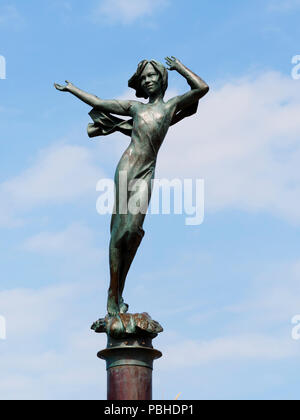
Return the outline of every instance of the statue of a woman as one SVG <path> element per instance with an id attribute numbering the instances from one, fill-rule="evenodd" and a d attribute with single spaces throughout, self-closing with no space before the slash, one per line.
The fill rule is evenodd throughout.
<path id="1" fill-rule="evenodd" d="M 119 199 L 119 175 L 122 170 L 127 176 L 127 186 L 135 180 L 144 180 L 148 188 L 141 188 L 133 194 L 139 196 L 139 201 L 148 207 L 150 200 L 158 152 L 170 126 L 197 112 L 198 101 L 210 90 L 206 83 L 174 57 L 167 57 L 166 62 L 169 67 L 168 70 L 175 70 L 185 78 L 191 87 L 191 91 L 164 102 L 164 97 L 168 84 L 168 73 L 166 67 L 154 60 L 144 60 L 139 64 L 136 72 L 129 81 L 129 87 L 135 89 L 137 97 L 149 98 L 149 104 L 131 100 L 104 100 L 83 91 L 67 81 L 67 86 L 55 85 L 56 89 L 71 93 L 94 108 L 90 114 L 95 123 L 89 125 L 88 133 L 91 138 L 100 135 L 106 135 L 119 131 L 132 137 L 130 144 L 124 153 L 118 165 L 115 176 L 116 190 L 116 196 L 115 211 L 112 217 L 111 226 L 110 257 L 110 283 L 107 306 L 108 314 L 112 316 L 129 311 L 127 306 L 122 297 L 127 274 L 144 235 L 143 225 L 146 211 L 135 214 L 121 211 Z M 133 117 L 128 121 L 122 120 L 110 114 Z M 133 192 L 127 191 L 128 203 Z"/>

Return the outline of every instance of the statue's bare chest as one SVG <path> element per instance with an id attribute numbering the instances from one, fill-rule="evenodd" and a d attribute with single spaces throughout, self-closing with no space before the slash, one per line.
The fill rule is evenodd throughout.
<path id="1" fill-rule="evenodd" d="M 145 106 L 137 112 L 135 120 L 136 127 L 143 130 L 153 131 L 153 135 L 155 133 L 161 132 L 162 136 L 169 127 L 170 121 L 169 110 L 165 107 L 157 107 Z"/>

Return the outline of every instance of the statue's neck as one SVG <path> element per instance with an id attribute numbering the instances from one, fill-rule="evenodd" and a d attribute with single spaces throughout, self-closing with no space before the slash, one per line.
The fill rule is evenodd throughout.
<path id="1" fill-rule="evenodd" d="M 163 102 L 163 99 L 164 95 L 162 94 L 158 94 L 160 95 L 154 95 L 156 96 L 149 97 L 149 104 L 154 104 L 158 103 Z"/>

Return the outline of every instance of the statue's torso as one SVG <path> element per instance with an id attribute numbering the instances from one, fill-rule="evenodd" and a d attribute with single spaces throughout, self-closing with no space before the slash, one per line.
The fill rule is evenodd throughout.
<path id="1" fill-rule="evenodd" d="M 167 103 L 162 102 L 158 104 L 145 104 L 139 103 L 136 107 L 133 120 L 133 126 L 132 141 L 137 149 L 141 152 L 140 147 L 143 152 L 147 153 L 150 146 L 156 155 L 167 133 L 173 116 L 172 107 Z"/>
<path id="2" fill-rule="evenodd" d="M 168 103 L 162 102 L 158 104 L 150 104 L 136 103 L 133 115 L 133 128 L 131 142 L 129 146 L 123 155 L 119 164 L 117 171 L 124 170 L 128 172 L 130 178 L 134 177 L 138 178 L 149 169 L 154 171 L 158 152 L 167 133 L 172 120 L 175 109 Z"/>

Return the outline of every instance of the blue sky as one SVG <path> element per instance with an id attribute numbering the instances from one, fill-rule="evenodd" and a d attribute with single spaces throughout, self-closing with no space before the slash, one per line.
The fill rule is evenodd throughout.
<path id="1" fill-rule="evenodd" d="M 174 399 L 179 392 L 182 399 L 298 399 L 299 379 L 298 370 L 300 341 L 291 340 L 292 317 L 300 312 L 300 266 L 299 243 L 300 217 L 299 137 L 300 127 L 300 81 L 291 77 L 292 57 L 299 54 L 299 0 L 189 0 L 188 4 L 175 0 L 93 0 L 89 2 L 46 0 L 0 1 L 0 53 L 7 62 L 7 79 L 0 81 L 1 170 L 0 175 L 0 238 L 1 264 L 0 315 L 6 316 L 8 340 L 0 341 L 0 399 L 105 399 L 106 375 L 104 363 L 96 359 L 96 353 L 105 346 L 105 338 L 88 331 L 92 322 L 105 314 L 108 266 L 109 216 L 99 216 L 96 211 L 96 183 L 102 177 L 111 177 L 128 140 L 119 135 L 89 140 L 86 134 L 89 108 L 71 96 L 54 91 L 53 82 L 69 81 L 103 98 L 134 98 L 126 83 L 143 58 L 163 60 L 166 55 L 174 55 L 208 82 L 211 88 L 209 95 L 202 100 L 197 115 L 171 128 L 159 155 L 156 177 L 205 179 L 205 220 L 201 226 L 185 226 L 185 216 L 148 215 L 145 224 L 146 235 L 128 278 L 125 295 L 132 312 L 148 312 L 164 326 L 165 331 L 154 343 L 165 355 L 156 364 L 154 375 L 154 398 Z M 172 71 L 169 84 L 170 96 L 187 90 L 186 81 Z"/>

